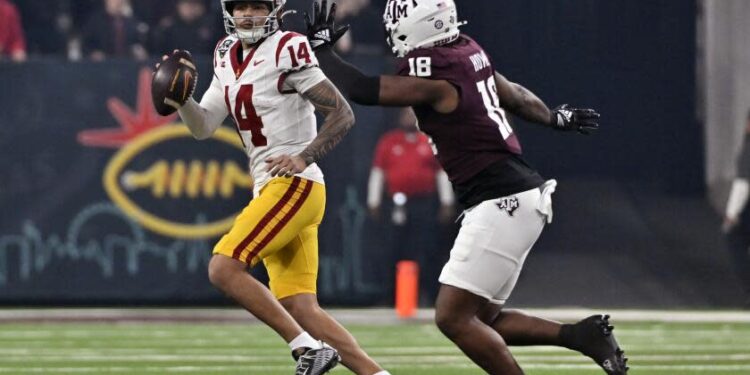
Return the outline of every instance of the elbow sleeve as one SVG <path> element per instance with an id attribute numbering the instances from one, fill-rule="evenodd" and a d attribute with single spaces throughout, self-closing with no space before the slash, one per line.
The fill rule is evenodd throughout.
<path id="1" fill-rule="evenodd" d="M 330 49 L 325 49 L 317 53 L 321 67 L 330 80 L 343 92 L 345 96 L 357 104 L 368 105 L 377 105 L 379 101 L 381 79 L 380 76 L 372 77 L 367 76 L 354 66 L 344 61 Z"/>
<path id="2" fill-rule="evenodd" d="M 205 139 L 211 136 L 217 126 L 211 126 L 208 121 L 205 111 L 200 105 L 191 98 L 178 111 L 180 116 L 188 127 L 193 135 L 197 139 Z"/>
<path id="3" fill-rule="evenodd" d="M 355 81 L 349 89 L 349 96 L 351 100 L 358 104 L 367 105 L 376 105 L 379 103 L 380 85 L 380 76 L 375 77 L 363 77 Z"/>

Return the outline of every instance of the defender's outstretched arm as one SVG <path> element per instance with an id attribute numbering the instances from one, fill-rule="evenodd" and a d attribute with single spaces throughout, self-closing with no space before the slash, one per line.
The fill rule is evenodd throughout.
<path id="1" fill-rule="evenodd" d="M 569 131 L 574 130 L 582 134 L 587 134 L 598 129 L 600 116 L 595 110 L 586 108 L 575 108 L 565 104 L 551 110 L 533 93 L 521 85 L 509 81 L 499 73 L 495 71 L 496 90 L 502 107 L 514 114 L 526 120 L 551 127 L 556 130 Z"/>
<path id="2" fill-rule="evenodd" d="M 430 105 L 437 111 L 441 113 L 451 113 L 459 104 L 459 95 L 457 89 L 451 84 L 444 80 L 435 80 L 413 77 L 383 75 L 374 77 L 368 76 L 352 65 L 344 61 L 329 48 L 325 47 L 319 50 L 317 54 L 321 67 L 326 74 L 342 91 L 345 96 L 357 104 L 368 105 L 395 106 L 401 107 L 408 106 Z"/>
<path id="3" fill-rule="evenodd" d="M 507 80 L 504 76 L 497 72 L 494 73 L 495 78 L 497 93 L 502 107 L 517 116 L 525 120 L 544 125 L 552 126 L 552 113 L 542 100 L 538 98 L 535 94 L 519 84 Z"/>

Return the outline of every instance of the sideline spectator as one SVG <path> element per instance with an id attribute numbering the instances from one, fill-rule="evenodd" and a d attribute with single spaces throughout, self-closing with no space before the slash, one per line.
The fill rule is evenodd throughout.
<path id="1" fill-rule="evenodd" d="M 73 24 L 73 18 L 71 12 L 71 0 L 52 1 L 48 0 L 23 0 L 18 3 L 18 7 L 23 20 L 23 24 L 27 26 L 26 31 L 27 53 L 32 56 L 37 55 L 54 55 L 62 57 L 66 57 Z"/>
<path id="2" fill-rule="evenodd" d="M 723 228 L 727 236 L 728 247 L 735 270 L 742 283 L 742 287 L 745 294 L 744 306 L 750 309 L 750 212 L 747 208 L 748 197 L 750 193 L 750 110 L 747 116 L 745 139 L 738 163 L 737 174 L 733 182 L 725 213 Z"/>
<path id="3" fill-rule="evenodd" d="M 455 216 L 453 191 L 446 173 L 442 170 L 433 153 L 429 138 L 417 129 L 415 117 L 411 108 L 402 109 L 398 122 L 399 127 L 384 134 L 378 142 L 369 179 L 367 204 L 371 218 L 375 220 L 378 234 L 374 237 L 386 242 L 378 245 L 383 253 L 384 265 L 391 282 L 396 261 L 413 260 L 420 264 L 420 305 L 432 305 L 439 287 L 438 280 L 439 273 L 449 254 L 449 247 L 445 247 L 444 255 L 439 253 L 442 235 L 452 231 L 448 228 Z M 381 206 L 386 206 L 389 211 L 387 220 L 382 213 Z M 389 199 L 383 204 L 382 199 L 384 186 Z"/>
<path id="4" fill-rule="evenodd" d="M 70 2 L 71 13 L 73 17 L 73 26 L 75 30 L 82 30 L 93 13 L 102 8 L 102 0 L 69 0 Z"/>
<path id="5" fill-rule="evenodd" d="M 385 53 L 385 36 L 382 24 L 382 12 L 371 5 L 371 0 L 346 0 L 337 2 L 337 22 L 342 25 L 350 25 L 350 31 L 345 34 L 335 46 L 337 52 L 348 54 L 354 53 L 374 55 L 381 55 Z M 312 8 L 313 0 L 287 0 L 285 8 L 297 12 L 284 17 L 283 29 L 302 33 L 306 33 L 303 13 L 310 13 Z"/>
<path id="6" fill-rule="evenodd" d="M 217 39 L 214 19 L 207 16 L 207 10 L 203 0 L 178 0 L 175 5 L 175 10 L 173 14 L 163 19 L 152 35 L 153 41 L 153 47 L 152 52 L 159 54 L 166 53 L 175 49 L 186 49 L 194 55 L 210 55 L 213 51 Z"/>
<path id="7" fill-rule="evenodd" d="M 341 25 L 349 24 L 350 28 L 349 32 L 343 36 L 335 46 L 337 51 L 343 53 L 354 53 L 376 55 L 383 54 L 385 50 L 385 36 L 382 25 L 382 13 L 370 5 L 370 0 L 349 0 L 345 1 L 337 2 L 337 18 Z"/>
<path id="8" fill-rule="evenodd" d="M 282 29 L 288 31 L 292 31 L 300 33 L 306 33 L 306 26 L 304 20 L 304 16 L 305 12 L 310 13 L 312 8 L 312 0 L 287 0 L 285 6 L 285 12 L 289 12 L 287 16 L 283 18 Z"/>
<path id="9" fill-rule="evenodd" d="M 103 0 L 104 9 L 91 15 L 82 32 L 82 46 L 84 55 L 95 61 L 101 61 L 107 58 L 134 58 L 138 60 L 144 60 L 149 56 L 141 42 L 143 36 L 147 30 L 147 26 L 139 22 L 133 15 L 129 0 Z"/>
<path id="10" fill-rule="evenodd" d="M 15 5 L 7 0 L 0 0 L 0 59 L 9 58 L 13 61 L 18 62 L 26 61 L 27 57 L 25 38 L 18 9 Z"/>
<path id="11" fill-rule="evenodd" d="M 170 15 L 175 7 L 177 0 L 130 0 L 133 12 L 141 22 L 144 22 L 152 27 L 156 27 L 162 19 Z M 220 0 L 209 0 L 214 6 L 219 7 Z M 206 1 L 200 0 L 205 4 Z"/>

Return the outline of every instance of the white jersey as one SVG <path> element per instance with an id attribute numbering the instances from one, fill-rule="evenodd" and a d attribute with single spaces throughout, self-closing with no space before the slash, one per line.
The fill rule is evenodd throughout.
<path id="1" fill-rule="evenodd" d="M 318 134 L 313 106 L 299 94 L 324 80 L 325 76 L 318 67 L 318 62 L 306 37 L 298 33 L 278 31 L 265 39 L 251 51 L 244 51 L 242 59 L 238 56 L 242 47 L 241 43 L 235 36 L 229 36 L 219 42 L 214 54 L 214 77 L 211 86 L 202 99 L 201 106 L 209 110 L 220 107 L 233 117 L 249 160 L 250 171 L 254 180 L 256 197 L 261 188 L 272 178 L 266 170 L 266 158 L 284 154 L 295 155 L 304 150 Z M 323 184 L 323 174 L 317 164 L 313 164 L 297 175 Z M 286 81 L 292 72 L 300 72 L 293 75 L 293 85 Z"/>

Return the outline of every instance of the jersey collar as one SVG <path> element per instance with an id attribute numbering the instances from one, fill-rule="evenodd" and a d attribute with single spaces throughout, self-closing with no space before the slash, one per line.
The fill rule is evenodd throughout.
<path id="1" fill-rule="evenodd" d="M 237 43 L 233 46 L 230 52 L 230 57 L 233 71 L 235 75 L 236 81 L 241 76 L 253 58 L 256 52 L 267 39 L 267 38 L 262 39 L 251 48 L 250 52 L 247 57 L 242 60 L 244 53 L 241 40 L 238 39 Z"/>

